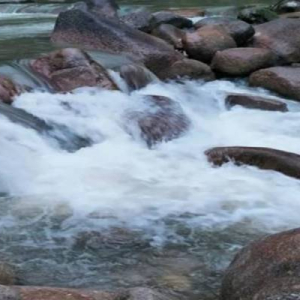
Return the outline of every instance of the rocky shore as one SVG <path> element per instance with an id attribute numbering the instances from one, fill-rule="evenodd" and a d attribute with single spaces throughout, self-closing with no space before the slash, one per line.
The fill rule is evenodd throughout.
<path id="1" fill-rule="evenodd" d="M 190 18 L 205 14 L 200 8 L 196 10 L 176 11 L 172 10 L 155 12 L 141 11 L 120 15 L 118 5 L 112 0 L 89 0 L 59 14 L 50 40 L 60 49 L 31 60 L 28 65 L 29 70 L 47 86 L 52 93 L 72 93 L 76 88 L 89 87 L 130 94 L 155 82 L 197 80 L 202 83 L 222 79 L 244 79 L 250 87 L 265 89 L 288 100 L 300 102 L 300 1 L 283 1 L 269 8 L 247 8 L 239 11 L 238 17 L 206 17 L 195 23 Z M 300 230 L 296 229 L 270 236 L 254 242 L 242 249 L 231 264 L 225 274 L 220 295 L 221 300 L 275 300 L 300 299 L 300 263 Z M 135 139 L 141 139 L 150 150 L 161 143 L 180 138 L 191 129 L 192 124 L 179 103 L 173 99 L 148 93 L 141 98 L 146 103 L 144 111 L 124 111 L 128 135 Z M 142 287 L 111 292 L 89 290 L 20 286 L 12 268 L 4 263 L 0 265 L 0 300 L 161 300 L 171 298 L 162 292 Z M 269 170 L 300 180 L 300 155 L 270 148 L 229 145 L 210 149 L 204 153 L 212 166 L 220 167 L 227 163 L 253 166 L 263 170 Z M 34 88 L 0 75 L 0 114 L 7 116 L 12 121 L 46 134 L 53 135 L 53 126 L 13 106 L 16 96 L 30 92 Z M 283 114 L 289 111 L 286 103 L 266 97 L 260 97 L 249 94 L 227 94 L 224 104 L 228 110 L 238 105 L 248 109 L 261 110 Z M 88 53 L 92 50 L 126 57 L 129 62 L 113 70 L 108 70 Z M 90 146 L 91 142 L 84 137 L 73 135 L 73 144 L 65 147 L 69 152 Z M 115 72 L 126 85 L 126 91 L 115 78 Z M 60 134 L 61 144 L 66 145 L 64 137 Z M 61 132 L 65 132 L 66 128 L 61 128 Z"/>

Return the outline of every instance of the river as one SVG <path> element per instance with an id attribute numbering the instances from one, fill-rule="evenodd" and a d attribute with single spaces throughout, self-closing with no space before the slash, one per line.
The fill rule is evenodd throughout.
<path id="1" fill-rule="evenodd" d="M 0 206 L 0 261 L 8 262 L 17 268 L 19 284 L 112 289 L 123 287 L 148 286 L 157 288 L 186 299 L 216 299 L 223 272 L 239 249 L 253 239 L 270 233 L 299 226 L 299 181 L 272 171 L 263 171 L 253 167 L 228 165 L 215 169 L 207 161 L 203 151 L 216 146 L 254 146 L 275 148 L 300 154 L 300 104 L 281 98 L 290 107 L 287 113 L 252 110 L 237 107 L 229 111 L 225 108 L 224 101 L 227 92 L 245 92 L 279 98 L 261 89 L 251 89 L 242 81 L 219 80 L 214 82 L 188 81 L 184 83 L 154 83 L 130 95 L 116 91 L 103 91 L 93 88 L 81 88 L 70 94 L 51 94 L 40 87 L 17 98 L 14 105 L 46 120 L 67 125 L 72 131 L 93 140 L 93 145 L 72 153 L 63 150 L 52 140 L 31 130 L 12 123 L 4 117 L 0 117 Z M 0 4 L 0 73 L 9 74 L 25 83 L 33 80 L 25 72 L 26 59 L 54 49 L 48 40 L 55 21 L 56 10 L 69 4 Z M 179 102 L 193 124 L 189 132 L 177 140 L 159 145 L 150 151 L 141 140 L 127 134 L 124 113 L 142 106 L 140 99 L 143 94 L 165 95 Z M 147 1 L 122 1 L 126 7 Z M 180 0 L 166 2 L 168 6 L 181 6 Z M 195 1 L 184 1 L 184 5 L 195 6 Z M 227 5 L 227 1 L 218 1 L 216 5 Z"/>

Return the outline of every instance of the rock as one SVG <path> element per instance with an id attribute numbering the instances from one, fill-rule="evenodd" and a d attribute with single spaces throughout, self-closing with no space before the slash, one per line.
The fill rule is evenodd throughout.
<path id="1" fill-rule="evenodd" d="M 269 111 L 279 111 L 284 112 L 288 111 L 287 106 L 285 103 L 272 99 L 256 96 L 244 94 L 231 94 L 226 97 L 225 102 L 227 107 L 230 108 L 234 106 L 238 105 L 251 109 L 257 109 Z"/>
<path id="2" fill-rule="evenodd" d="M 266 170 L 271 170 L 279 172 L 291 177 L 295 178 L 300 179 L 300 155 L 283 151 L 268 148 L 246 147 L 216 147 L 218 148 L 213 148 L 205 152 L 207 156 L 209 161 L 215 165 L 220 166 L 231 161 L 238 165 L 244 164 L 258 167 L 258 168 Z"/>
<path id="3" fill-rule="evenodd" d="M 246 22 L 250 24 L 260 24 L 274 20 L 278 18 L 278 15 L 272 10 L 267 8 L 263 8 L 251 7 L 250 8 L 246 8 L 241 10 L 238 15 L 239 19 Z"/>
<path id="4" fill-rule="evenodd" d="M 295 100 L 300 101 L 300 67 L 273 67 L 271 68 L 263 69 L 255 72 L 250 76 L 249 81 L 249 85 L 257 87 L 262 87 L 277 93 L 284 96 L 289 97 Z"/>
<path id="5" fill-rule="evenodd" d="M 297 300 L 300 296 L 300 249 L 300 228 L 272 235 L 253 242 L 241 250 L 237 255 L 226 272 L 224 278 L 222 285 L 221 296 L 221 300 L 250 300 L 254 299 L 259 300 L 286 300 L 290 299 Z"/>
<path id="6" fill-rule="evenodd" d="M 134 64 L 130 64 L 128 65 L 123 65 L 120 70 L 120 76 L 123 78 L 127 85 L 130 91 L 138 90 L 144 88 L 144 87 L 158 79 L 154 74 L 144 67 L 140 65 Z"/>
<path id="7" fill-rule="evenodd" d="M 230 48 L 235 48 L 236 44 L 234 40 L 228 35 L 226 31 L 219 26 L 208 25 L 203 27 L 192 33 L 187 33 L 183 41 L 184 48 L 189 57 L 193 59 L 199 60 L 203 62 L 209 63 L 212 59 L 216 52 Z"/>
<path id="8" fill-rule="evenodd" d="M 119 7 L 115 1 L 116 0 L 85 0 L 85 2 L 87 9 L 89 12 L 94 14 L 97 16 L 116 17 L 118 17 L 118 11 Z"/>
<path id="9" fill-rule="evenodd" d="M 55 51 L 30 62 L 30 66 L 33 71 L 46 79 L 55 90 L 61 92 L 69 92 L 76 88 L 88 86 L 91 87 L 98 86 L 106 89 L 113 90 L 117 88 L 107 72 L 102 66 L 91 59 L 91 57 L 79 49 L 67 48 L 61 50 Z"/>
<path id="10" fill-rule="evenodd" d="M 183 31 L 172 25 L 166 24 L 161 24 L 161 25 L 154 29 L 151 34 L 157 37 L 162 39 L 173 46 L 175 49 L 182 50 L 183 48 L 183 43 L 182 41 L 185 35 Z"/>
<path id="11" fill-rule="evenodd" d="M 120 20 L 130 27 L 147 33 L 150 33 L 153 28 L 152 27 L 150 23 L 152 15 L 150 12 L 142 10 L 142 11 L 133 12 L 128 14 L 121 17 L 120 16 Z"/>
<path id="12" fill-rule="evenodd" d="M 18 96 L 24 89 L 20 86 L 8 78 L 4 77 L 5 76 L 0 75 L 0 101 L 1 101 L 7 104 L 11 104 L 16 96 Z"/>
<path id="13" fill-rule="evenodd" d="M 184 134 L 188 129 L 190 125 L 190 121 L 184 113 L 180 105 L 174 101 L 166 97 L 160 96 L 145 96 L 146 103 L 150 109 L 142 112 L 132 112 L 126 117 L 140 129 L 140 135 L 143 140 L 145 140 L 149 148 L 151 148 L 161 142 L 167 142 L 177 138 Z M 128 130 L 134 135 L 136 128 L 132 130 Z"/>
<path id="14" fill-rule="evenodd" d="M 161 77 L 161 79 L 177 79 L 182 78 L 194 80 L 202 80 L 207 81 L 214 80 L 215 76 L 210 67 L 206 64 L 196 60 L 188 59 L 184 59 L 174 63 L 171 67 L 166 69 L 164 74 Z"/>
<path id="15" fill-rule="evenodd" d="M 269 22 L 255 27 L 256 32 L 252 41 L 251 44 L 254 47 L 265 48 L 269 49 L 278 56 L 278 64 L 288 64 L 300 61 L 300 49 L 299 45 L 300 41 L 300 34 L 299 32 L 300 20 L 296 19 L 280 18 L 280 19 Z"/>
<path id="16" fill-rule="evenodd" d="M 298 0 L 280 0 L 282 1 L 278 1 L 274 6 L 273 4 L 272 9 L 276 11 L 276 12 L 281 14 L 282 13 L 290 13 L 299 12 L 300 10 L 300 1 Z"/>
<path id="17" fill-rule="evenodd" d="M 270 67 L 274 62 L 274 56 L 272 52 L 268 49 L 256 48 L 234 48 L 216 52 L 211 65 L 213 70 L 222 74 L 233 76 L 244 76 L 248 75 L 253 72 L 262 68 Z"/>
<path id="18" fill-rule="evenodd" d="M 0 299 L 3 300 L 22 300 L 18 291 L 15 289 L 11 287 L 3 286 L 5 285 L 0 285 Z"/>
<path id="19" fill-rule="evenodd" d="M 300 11 L 296 12 L 282 14 L 279 16 L 282 18 L 300 18 Z"/>
<path id="20" fill-rule="evenodd" d="M 193 22 L 187 18 L 181 16 L 173 13 L 169 11 L 158 11 L 160 12 L 153 13 L 152 16 L 151 21 L 151 25 L 153 29 L 157 27 L 162 24 L 167 24 L 172 25 L 178 28 L 192 28 L 193 26 Z"/>
<path id="21" fill-rule="evenodd" d="M 194 8 L 188 8 L 184 9 L 180 8 L 170 8 L 167 10 L 175 14 L 186 18 L 201 17 L 205 16 L 206 12 L 204 9 Z"/>
<path id="22" fill-rule="evenodd" d="M 12 285 L 16 283 L 16 276 L 14 268 L 9 265 L 10 264 L 0 262 L 0 285 Z"/>
<path id="23" fill-rule="evenodd" d="M 143 64 L 149 69 L 157 75 L 160 72 L 171 65 L 176 61 L 183 58 L 181 54 L 177 52 L 169 45 L 160 39 L 154 37 L 112 19 L 101 17 L 96 18 L 92 15 L 80 10 L 70 10 L 60 14 L 57 19 L 54 31 L 52 34 L 52 41 L 59 44 L 64 43 L 76 44 L 86 48 L 100 50 L 105 52 L 128 56 L 130 58 Z"/>
<path id="24" fill-rule="evenodd" d="M 202 19 L 195 24 L 195 28 L 198 29 L 208 25 L 217 25 L 222 27 L 235 41 L 238 46 L 241 46 L 245 44 L 248 40 L 252 38 L 255 33 L 253 26 L 243 21 L 228 17 L 210 17 Z"/>

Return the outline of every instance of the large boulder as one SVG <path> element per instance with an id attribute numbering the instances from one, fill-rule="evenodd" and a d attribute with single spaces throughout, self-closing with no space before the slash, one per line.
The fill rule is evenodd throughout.
<path id="1" fill-rule="evenodd" d="M 221 294 L 221 300 L 228 300 L 296 300 L 300 299 L 300 228 L 288 231 L 269 236 L 253 242 L 238 253 L 226 272 L 223 280 Z"/>
<path id="2" fill-rule="evenodd" d="M 126 64 L 128 65 L 123 65 L 120 69 L 120 75 L 126 83 L 129 90 L 130 91 L 138 90 L 144 88 L 144 87 L 158 79 L 154 74 L 144 67 L 140 65 L 136 64 Z"/>
<path id="3" fill-rule="evenodd" d="M 173 46 L 175 49 L 182 50 L 183 48 L 183 39 L 185 35 L 185 32 L 174 26 L 169 24 L 161 24 L 161 25 L 154 29 L 151 34 L 157 37 L 162 39 Z"/>
<path id="4" fill-rule="evenodd" d="M 169 98 L 161 96 L 145 96 L 145 104 L 150 108 L 140 112 L 133 112 L 126 116 L 135 128 L 127 128 L 133 135 L 136 131 L 136 125 L 140 132 L 140 136 L 147 144 L 149 148 L 151 148 L 161 142 L 167 142 L 177 138 L 184 134 L 188 129 L 190 125 L 190 121 L 189 120 L 183 111 L 180 105 L 173 100 Z"/>
<path id="5" fill-rule="evenodd" d="M 220 166 L 228 162 L 232 162 L 238 165 L 242 165 L 243 164 L 248 165 L 255 166 L 261 169 L 268 170 L 273 170 L 284 174 L 288 176 L 300 179 L 300 155 L 292 153 L 268 148 L 248 147 L 218 147 L 216 148 L 212 148 L 205 152 L 210 162 L 217 166 Z"/>
<path id="6" fill-rule="evenodd" d="M 272 9 L 279 13 L 288 13 L 299 12 L 300 10 L 300 1 L 298 0 L 282 0 L 280 1 L 279 1 L 275 4 L 272 7 Z"/>
<path id="7" fill-rule="evenodd" d="M 184 59 L 174 63 L 171 67 L 167 68 L 161 76 L 162 79 L 174 79 L 174 80 L 182 78 L 184 79 L 199 80 L 209 81 L 215 79 L 215 75 L 212 71 L 210 67 L 206 64 L 196 60 L 188 59 Z"/>
<path id="8" fill-rule="evenodd" d="M 283 64 L 295 63 L 300 61 L 300 31 L 299 33 L 300 20 L 298 19 L 281 18 L 264 24 L 259 25 L 255 27 L 256 32 L 252 41 L 251 44 L 253 47 L 266 48 L 271 50 L 278 58 L 278 63 Z"/>
<path id="9" fill-rule="evenodd" d="M 292 98 L 296 100 L 300 101 L 300 67 L 273 67 L 271 68 L 263 69 L 255 72 L 250 76 L 249 81 L 250 85 L 257 87 L 262 87 L 270 90 L 284 96 Z"/>
<path id="10" fill-rule="evenodd" d="M 153 28 L 157 27 L 162 24 L 169 24 L 174 26 L 178 28 L 189 28 L 193 27 L 193 22 L 189 19 L 182 16 L 169 11 L 160 11 L 152 14 L 151 23 L 152 28 Z"/>
<path id="11" fill-rule="evenodd" d="M 0 101 L 1 101 L 7 104 L 11 104 L 16 96 L 18 96 L 24 89 L 19 85 L 15 83 L 10 79 L 4 76 L 0 75 Z"/>
<path id="12" fill-rule="evenodd" d="M 144 63 L 147 68 L 157 74 L 167 67 L 171 65 L 176 61 L 183 58 L 181 54 L 175 51 L 172 47 L 162 40 L 132 28 L 124 24 L 113 19 L 109 19 L 104 17 L 96 17 L 86 12 L 79 10 L 70 10 L 60 14 L 57 19 L 54 31 L 52 34 L 52 41 L 59 44 L 69 43 L 70 44 L 79 45 L 84 48 L 100 50 L 110 53 L 126 55 L 134 60 Z"/>
<path id="13" fill-rule="evenodd" d="M 185 36 L 183 40 L 184 48 L 189 57 L 193 59 L 199 60 L 203 62 L 210 63 L 212 59 L 216 52 L 230 48 L 235 48 L 236 44 L 232 37 L 220 26 L 208 25 L 201 28 L 194 32 L 188 33 Z"/>
<path id="14" fill-rule="evenodd" d="M 250 24 L 260 24 L 274 20 L 278 18 L 278 17 L 277 13 L 272 10 L 268 8 L 250 7 L 241 10 L 238 14 L 238 18 L 241 20 L 246 22 Z"/>
<path id="15" fill-rule="evenodd" d="M 251 109 L 256 109 L 270 111 L 277 111 L 284 112 L 288 111 L 287 106 L 286 104 L 280 101 L 268 98 L 257 96 L 245 94 L 230 94 L 225 98 L 225 103 L 228 108 L 238 105 Z"/>
<path id="16" fill-rule="evenodd" d="M 85 0 L 84 4 L 86 5 L 86 9 L 97 16 L 116 17 L 118 17 L 118 11 L 119 7 L 115 0 Z"/>
<path id="17" fill-rule="evenodd" d="M 266 68 L 271 66 L 274 62 L 274 56 L 272 52 L 268 49 L 256 48 L 234 48 L 225 50 L 221 51 L 218 51 L 214 57 L 211 65 L 212 69 L 220 73 L 231 76 L 244 76 L 248 75 L 253 72 L 262 68 Z"/>
<path id="18" fill-rule="evenodd" d="M 32 70 L 47 81 L 56 91 L 67 92 L 79 87 L 91 87 L 98 86 L 106 89 L 113 90 L 117 88 L 104 67 L 92 60 L 91 57 L 81 50 L 72 48 L 64 49 L 52 52 L 35 60 L 31 61 L 30 66 Z"/>
<path id="19" fill-rule="evenodd" d="M 235 19 L 236 18 L 226 17 L 210 17 L 202 19 L 195 24 L 195 28 L 198 29 L 208 25 L 217 25 L 222 26 L 223 29 L 234 39 L 238 46 L 241 46 L 245 44 L 248 40 L 252 38 L 255 32 L 254 27 L 249 24 L 243 21 Z"/>

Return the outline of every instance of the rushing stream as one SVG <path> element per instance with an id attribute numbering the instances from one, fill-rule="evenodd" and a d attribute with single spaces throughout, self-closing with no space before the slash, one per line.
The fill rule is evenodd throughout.
<path id="1" fill-rule="evenodd" d="M 46 121 L 66 125 L 75 133 L 92 141 L 93 145 L 71 153 L 61 148 L 53 139 L 0 117 L 0 207 L 0 261 L 8 262 L 17 268 L 18 284 L 72 287 L 93 287 L 103 289 L 140 286 L 161 288 L 186 299 L 216 299 L 222 273 L 238 249 L 253 239 L 268 233 L 298 226 L 300 203 L 298 197 L 299 181 L 271 171 L 263 171 L 253 167 L 239 167 L 229 164 L 216 169 L 207 162 L 204 151 L 213 146 L 263 146 L 300 153 L 300 104 L 282 99 L 290 107 L 287 113 L 252 110 L 237 107 L 229 111 L 225 108 L 224 99 L 228 92 L 246 92 L 266 96 L 266 91 L 247 87 L 244 82 L 217 81 L 210 83 L 191 81 L 183 83 L 154 83 L 142 90 L 131 94 L 88 88 L 79 89 L 72 94 L 50 94 L 47 89 L 26 71 L 26 59 L 53 49 L 49 41 L 49 34 L 52 29 L 59 4 L 49 5 L 51 13 L 44 8 L 33 12 L 17 12 L 5 4 L 1 4 L 0 11 L 0 73 L 9 74 L 19 81 L 36 87 L 33 91 L 23 94 L 16 99 L 14 106 L 24 109 Z M 164 95 L 178 101 L 192 122 L 189 132 L 177 140 L 159 145 L 150 151 L 140 138 L 128 134 L 128 122 L 125 117 L 126 112 L 143 108 L 145 104 L 140 100 L 143 94 Z"/>

